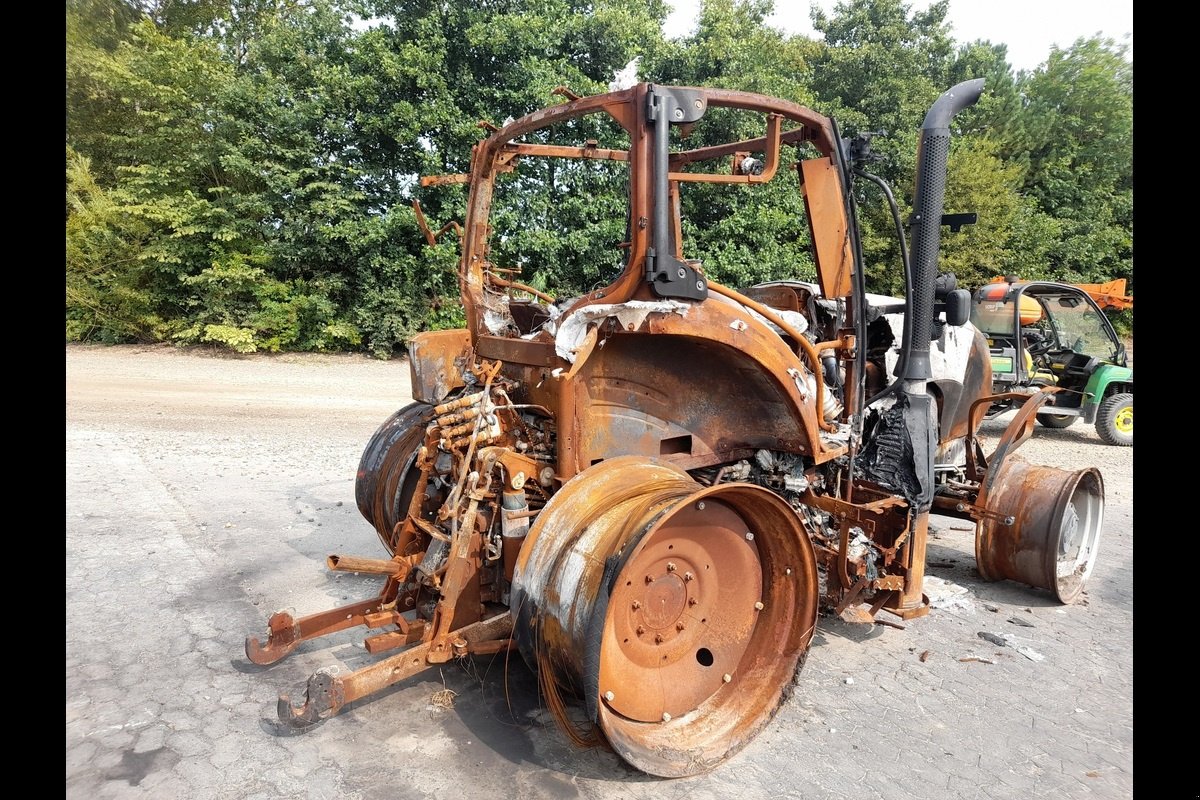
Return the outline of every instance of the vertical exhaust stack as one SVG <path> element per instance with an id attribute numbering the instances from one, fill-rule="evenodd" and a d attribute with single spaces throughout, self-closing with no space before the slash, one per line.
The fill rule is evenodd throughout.
<path id="1" fill-rule="evenodd" d="M 934 465 L 939 429 L 934 398 L 926 391 L 931 374 L 930 351 L 935 311 L 935 290 L 950 138 L 949 122 L 958 112 L 977 102 L 985 82 L 980 78 L 958 84 L 942 94 L 930 108 L 923 123 L 918 151 L 912 234 L 912 281 L 908 289 L 907 326 L 898 373 L 902 389 L 896 403 L 881 416 L 874 434 L 864 447 L 862 463 L 865 475 L 904 494 L 912 509 L 911 531 L 901 556 L 907 571 L 904 589 L 888 606 L 905 619 L 925 614 L 929 610 L 922 594 L 928 519 L 935 491 Z"/>
<path id="2" fill-rule="evenodd" d="M 927 383 L 931 376 L 930 351 L 935 310 L 935 281 L 938 270 L 941 220 L 943 211 L 950 137 L 949 122 L 958 112 L 974 104 L 982 93 L 984 79 L 976 79 L 958 84 L 942 94 L 930 108 L 923 123 L 919 145 L 912 225 L 913 283 L 909 291 L 909 314 L 912 321 L 907 330 L 911 340 L 904 342 L 903 387 L 905 398 L 904 423 L 912 449 L 912 465 L 917 489 L 910 498 L 918 512 L 927 511 L 931 505 L 934 491 L 933 468 L 937 442 L 937 419 L 933 399 L 927 392 Z"/>
<path id="3" fill-rule="evenodd" d="M 909 357 L 905 363 L 904 378 L 907 392 L 925 394 L 924 382 L 931 377 L 929 355 L 934 312 L 935 290 L 950 138 L 949 122 L 959 112 L 977 102 L 984 87 L 984 79 L 976 79 L 957 84 L 942 94 L 928 111 L 923 123 L 918 151 L 912 230 L 913 274 L 914 284 L 910 291 L 911 341 L 904 344 Z"/>

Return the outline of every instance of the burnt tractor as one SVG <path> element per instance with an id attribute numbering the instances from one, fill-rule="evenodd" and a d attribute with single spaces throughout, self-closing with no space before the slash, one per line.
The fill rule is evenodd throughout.
<path id="1" fill-rule="evenodd" d="M 647 84 L 586 98 L 559 89 L 566 101 L 510 122 L 474 146 L 470 174 L 426 177 L 422 184 L 468 183 L 468 209 L 461 235 L 460 287 L 467 328 L 418 334 L 410 345 L 413 402 L 385 421 L 367 445 L 357 474 L 356 501 L 392 558 L 328 557 L 330 568 L 380 574 L 384 586 L 375 598 L 298 619 L 283 611 L 270 617 L 266 642 L 248 636 L 245 653 L 256 664 L 271 664 L 314 637 L 360 625 L 373 630 L 364 646 L 387 657 L 349 674 L 314 673 L 301 704 L 281 695 L 277 710 L 284 723 L 301 729 L 337 713 L 343 706 L 449 660 L 517 649 L 536 672 L 546 704 L 578 743 L 599 732 L 625 761 L 655 776 L 685 776 L 709 770 L 742 747 L 770 720 L 795 679 L 822 611 L 866 623 L 885 613 L 907 620 L 929 613 L 922 587 L 930 513 L 975 521 L 978 569 L 985 579 L 1021 581 L 1071 603 L 1093 568 L 1101 525 L 1104 485 L 1097 469 L 1069 471 L 1029 464 L 1014 454 L 1055 389 L 993 396 L 988 343 L 969 322 L 970 298 L 937 270 L 951 118 L 978 99 L 982 79 L 947 90 L 930 108 L 921 132 L 909 255 L 899 214 L 886 184 L 865 171 L 832 119 L 785 100 L 731 90 Z M 493 262 L 493 200 L 499 179 L 543 158 L 613 161 L 627 176 L 627 225 L 615 279 L 578 297 L 557 301 Z M 797 233 L 810 241 L 817 280 L 776 282 L 738 291 L 714 282 L 687 252 L 679 200 L 691 182 L 759 186 L 784 180 L 803 197 Z M 879 185 L 893 209 L 907 281 L 904 299 L 867 294 L 852 188 L 859 180 Z M 678 135 L 730 114 L 751 115 L 763 135 L 686 149 Z M 991 405 L 1003 399 L 1020 405 L 994 451 L 986 455 L 975 431 Z M 595 138 L 562 142 L 545 133 L 584 130 L 568 123 L 594 117 L 615 130 L 622 147 L 601 146 Z"/>

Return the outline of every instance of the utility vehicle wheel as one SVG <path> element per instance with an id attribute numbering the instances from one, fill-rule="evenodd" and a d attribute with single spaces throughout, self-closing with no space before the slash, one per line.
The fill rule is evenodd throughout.
<path id="1" fill-rule="evenodd" d="M 1107 444 L 1121 446 L 1133 446 L 1133 393 L 1118 393 L 1110 396 L 1103 401 L 1098 410 L 1095 426 L 1100 436 Z"/>
<path id="2" fill-rule="evenodd" d="M 1037 415 L 1037 422 L 1048 428 L 1057 429 L 1063 429 L 1068 427 L 1074 423 L 1079 417 L 1075 415 L 1064 415 L 1043 413 Z"/>

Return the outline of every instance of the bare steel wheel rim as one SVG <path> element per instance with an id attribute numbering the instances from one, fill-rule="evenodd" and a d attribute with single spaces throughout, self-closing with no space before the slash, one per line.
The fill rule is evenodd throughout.
<path id="1" fill-rule="evenodd" d="M 541 511 L 517 560 L 513 586 L 514 634 L 525 656 L 539 669 L 542 686 L 577 687 L 589 714 L 621 757 L 643 771 L 669 778 L 705 772 L 739 750 L 769 721 L 782 700 L 813 634 L 817 609 L 817 576 L 813 548 L 795 511 L 777 495 L 751 484 L 727 484 L 704 488 L 671 463 L 627 455 L 602 462 L 569 480 Z"/>
<path id="2" fill-rule="evenodd" d="M 728 484 L 700 490 L 676 503 L 640 541 L 617 576 L 607 609 L 599 657 L 599 724 L 619 755 L 642 770 L 669 778 L 706 772 L 739 750 L 773 717 L 812 637 L 817 613 L 817 575 L 811 545 L 794 511 L 770 491 L 749 484 Z"/>
<path id="3" fill-rule="evenodd" d="M 722 677 L 736 673 L 762 605 L 762 572 L 755 543 L 746 537 L 746 522 L 725 503 L 711 499 L 686 505 L 650 535 L 626 565 L 610 597 L 601 657 L 600 690 L 609 708 L 634 721 L 660 722 L 665 714 L 676 718 L 694 709 L 726 685 Z M 637 691 L 616 691 L 620 685 L 637 687 Z"/>
<path id="4" fill-rule="evenodd" d="M 1085 472 L 1073 487 L 1062 514 L 1062 521 L 1059 536 L 1059 545 L 1054 565 L 1055 582 L 1054 591 L 1063 602 L 1070 602 L 1079 594 L 1083 585 L 1094 569 L 1103 522 L 1103 495 L 1097 479 Z"/>

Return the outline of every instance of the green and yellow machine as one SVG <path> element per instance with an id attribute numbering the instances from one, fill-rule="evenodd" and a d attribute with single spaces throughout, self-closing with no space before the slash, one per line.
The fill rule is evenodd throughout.
<path id="1" fill-rule="evenodd" d="M 993 390 L 998 393 L 1053 386 L 1058 389 L 1047 411 L 1037 414 L 1037 421 L 1049 428 L 1066 428 L 1078 419 L 1094 424 L 1098 433 L 1106 443 L 1119 446 L 1133 445 L 1133 373 L 1126 350 L 1095 297 L 1114 307 L 1132 307 L 1132 298 L 1122 297 L 1124 281 L 1119 281 L 1119 293 L 1096 293 L 1094 285 L 1075 285 L 1038 281 L 1021 281 L 1010 276 L 987 284 L 974 293 L 970 321 L 987 337 L 991 356 Z M 1008 408 L 1003 401 L 992 408 L 1000 413 Z M 1114 284 L 1096 285 L 1110 289 Z"/>

